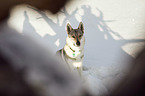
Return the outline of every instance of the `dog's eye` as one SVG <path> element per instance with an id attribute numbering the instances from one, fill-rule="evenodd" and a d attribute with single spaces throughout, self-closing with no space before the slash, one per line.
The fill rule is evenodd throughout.
<path id="1" fill-rule="evenodd" d="M 71 36 L 74 38 L 75 38 L 75 36 Z"/>
<path id="2" fill-rule="evenodd" d="M 81 35 L 78 36 L 81 37 Z"/>

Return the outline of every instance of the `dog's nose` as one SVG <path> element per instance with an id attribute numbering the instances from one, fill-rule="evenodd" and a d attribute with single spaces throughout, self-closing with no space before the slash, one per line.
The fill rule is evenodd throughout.
<path id="1" fill-rule="evenodd" d="M 80 46 L 80 42 L 78 40 L 76 44 L 78 46 Z"/>

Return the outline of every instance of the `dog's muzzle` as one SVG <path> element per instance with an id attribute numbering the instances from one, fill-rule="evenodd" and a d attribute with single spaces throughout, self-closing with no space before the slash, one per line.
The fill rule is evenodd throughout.
<path id="1" fill-rule="evenodd" d="M 78 40 L 76 43 L 77 46 L 80 46 L 80 42 Z"/>

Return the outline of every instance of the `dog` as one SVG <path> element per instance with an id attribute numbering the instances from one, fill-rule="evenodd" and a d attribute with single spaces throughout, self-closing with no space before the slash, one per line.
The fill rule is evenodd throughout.
<path id="1" fill-rule="evenodd" d="M 73 29 L 69 23 L 67 25 L 67 29 L 66 27 L 67 33 L 68 35 L 66 39 L 66 43 L 64 47 L 60 50 L 56 52 L 56 55 L 60 57 L 62 61 L 63 60 L 66 63 L 71 70 L 76 73 L 81 77 L 82 77 L 83 64 L 81 63 L 83 63 L 84 53 L 85 38 L 84 35 L 84 27 L 82 22 L 81 21 L 77 29 Z"/>

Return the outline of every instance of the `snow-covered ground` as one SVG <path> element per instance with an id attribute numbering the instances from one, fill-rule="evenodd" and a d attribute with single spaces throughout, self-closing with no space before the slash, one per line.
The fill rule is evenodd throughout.
<path id="1" fill-rule="evenodd" d="M 65 31 L 67 22 L 71 24 L 73 28 L 76 28 L 81 20 L 84 24 L 86 41 L 85 46 L 85 50 L 84 65 L 88 70 L 84 71 L 84 75 L 88 82 L 91 89 L 95 94 L 99 95 L 105 92 L 110 92 L 113 86 L 117 82 L 124 76 L 127 74 L 127 69 L 129 65 L 129 62 L 133 60 L 136 56 L 138 51 L 144 47 L 145 41 L 144 23 L 145 19 L 145 11 L 144 13 L 145 5 L 145 0 L 71 0 L 72 3 L 65 6 L 59 13 L 54 16 L 49 12 L 45 11 L 46 12 L 41 12 L 34 8 L 30 6 L 25 5 L 21 5 L 14 8 L 11 12 L 11 16 L 8 22 L 8 24 L 22 34 L 27 35 L 34 39 L 38 42 L 42 43 L 51 50 L 54 55 L 56 51 L 60 49 L 65 45 L 65 41 L 67 34 L 66 29 Z"/>

